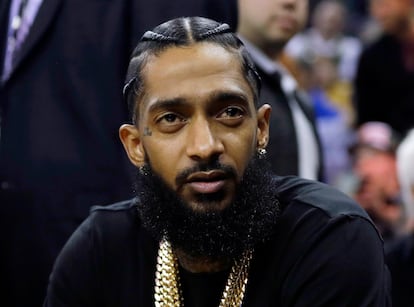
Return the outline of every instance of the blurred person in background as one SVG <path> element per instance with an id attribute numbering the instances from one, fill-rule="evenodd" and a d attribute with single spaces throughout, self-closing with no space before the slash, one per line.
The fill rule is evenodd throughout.
<path id="1" fill-rule="evenodd" d="M 334 58 L 317 56 L 309 68 L 311 81 L 308 92 L 315 110 L 316 121 L 318 132 L 320 137 L 324 155 L 324 176 L 326 183 L 335 185 L 338 179 L 351 168 L 351 161 L 348 150 L 352 140 L 354 131 L 352 127 L 353 115 L 353 111 L 351 108 L 351 90 L 348 82 L 343 82 L 338 78 L 337 62 Z"/>
<path id="2" fill-rule="evenodd" d="M 399 135 L 386 123 L 378 122 L 367 122 L 360 127 L 357 131 L 355 144 L 350 149 L 352 154 L 353 162 L 354 188 L 351 193 L 359 204 L 366 210 L 377 226 L 384 239 L 387 244 L 401 234 L 402 205 L 401 207 L 399 180 L 397 174 L 396 157 L 395 153 L 400 139 Z"/>
<path id="3" fill-rule="evenodd" d="M 413 225 L 414 215 L 414 129 L 411 129 L 397 148 L 397 159 L 398 173 L 401 189 L 401 195 L 404 208 L 405 225 L 408 234 L 388 247 L 386 251 L 386 255 L 387 263 L 391 273 L 392 279 L 392 299 L 394 307 L 409 307 L 414 306 L 414 293 L 412 287 L 414 283 L 414 229 Z"/>
<path id="4" fill-rule="evenodd" d="M 268 157 L 273 171 L 279 175 L 298 175 L 305 178 L 323 180 L 323 168 L 322 152 L 319 137 L 316 130 L 313 108 L 307 96 L 298 89 L 297 82 L 279 60 L 285 46 L 289 40 L 305 26 L 308 13 L 308 0 L 239 0 L 238 35 L 245 44 L 257 67 L 262 80 L 262 84 L 260 102 L 270 104 L 273 110 L 271 114 L 270 137 L 268 148 Z"/>
<path id="5" fill-rule="evenodd" d="M 348 16 L 347 8 L 341 1 L 331 0 L 324 0 L 317 3 L 311 15 L 311 24 L 309 28 L 295 35 L 286 45 L 285 52 L 297 62 L 301 83 L 308 92 L 315 110 L 317 128 L 321 141 L 324 159 L 324 181 L 334 185 L 338 177 L 349 170 L 350 164 L 348 149 L 353 130 L 354 110 L 352 103 L 352 80 L 355 73 L 357 61 L 362 48 L 359 40 L 355 37 L 350 36 L 345 33 L 345 27 Z"/>
<path id="6" fill-rule="evenodd" d="M 71 233 L 87 215 L 91 205 L 110 203 L 130 196 L 132 192 L 128 163 L 118 138 L 118 126 L 127 119 L 127 111 L 121 95 L 129 55 L 144 30 L 172 17 L 193 14 L 206 15 L 235 24 L 236 11 L 229 8 L 237 6 L 231 1 L 195 0 L 112 1 L 18 0 L 2 0 L 0 4 L 0 123 L 0 247 L 0 298 L 2 306 L 40 307 L 46 291 L 47 279 L 56 256 Z"/>
<path id="7" fill-rule="evenodd" d="M 382 27 L 383 33 L 378 39 L 364 49 L 359 61 L 355 84 L 355 99 L 357 118 L 357 125 L 370 121 L 381 121 L 387 123 L 403 136 L 414 124 L 414 77 L 414 37 L 413 14 L 414 4 L 412 0 L 370 0 L 370 12 Z"/>
<path id="8" fill-rule="evenodd" d="M 367 25 L 370 21 L 368 9 L 368 2 L 370 2 L 366 0 L 360 1 L 362 0 L 342 0 L 348 9 L 349 14 L 348 21 L 346 26 L 347 32 L 352 34 L 362 39 L 361 35 L 361 31 L 364 31 Z"/>
<path id="9" fill-rule="evenodd" d="M 341 80 L 348 81 L 352 81 L 355 75 L 357 62 L 362 48 L 361 42 L 355 37 L 350 36 L 345 33 L 345 26 L 347 21 L 348 13 L 346 6 L 341 1 L 335 0 L 323 0 L 317 4 L 312 14 L 311 21 L 311 27 L 293 37 L 286 46 L 286 52 L 298 61 L 303 61 L 311 64 L 316 61 L 319 57 L 335 59 L 337 62 L 338 76 Z"/>

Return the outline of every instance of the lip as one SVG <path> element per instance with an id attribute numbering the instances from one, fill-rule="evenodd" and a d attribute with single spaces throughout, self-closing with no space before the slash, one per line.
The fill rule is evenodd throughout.
<path id="1" fill-rule="evenodd" d="M 193 182 L 189 183 L 189 184 L 194 191 L 201 194 L 206 194 L 215 193 L 222 189 L 226 181 L 222 180 L 218 180 L 220 181 L 206 182 Z"/>
<path id="2" fill-rule="evenodd" d="M 191 188 L 191 189 L 197 193 L 206 194 L 215 193 L 221 190 L 225 184 L 227 177 L 224 172 L 220 171 L 209 171 L 207 172 L 199 172 L 191 174 L 187 179 L 187 183 Z"/>

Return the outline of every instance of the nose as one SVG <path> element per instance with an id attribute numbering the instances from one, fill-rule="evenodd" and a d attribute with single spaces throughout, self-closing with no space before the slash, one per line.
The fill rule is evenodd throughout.
<path id="1" fill-rule="evenodd" d="M 219 133 L 212 126 L 207 119 L 203 118 L 194 120 L 190 125 L 187 137 L 187 149 L 186 147 L 187 154 L 190 158 L 199 161 L 207 161 L 214 157 L 218 156 L 224 152 L 224 146 L 221 140 Z"/>

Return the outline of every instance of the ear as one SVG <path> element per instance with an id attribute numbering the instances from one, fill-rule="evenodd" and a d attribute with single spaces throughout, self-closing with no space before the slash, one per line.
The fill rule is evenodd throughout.
<path id="1" fill-rule="evenodd" d="M 141 140 L 139 130 L 133 125 L 125 124 L 120 127 L 119 132 L 119 136 L 121 140 L 125 150 L 130 160 L 135 166 L 139 167 L 143 165 L 145 161 L 145 152 Z"/>
<path id="2" fill-rule="evenodd" d="M 257 115 L 257 122 L 258 120 L 257 129 L 257 144 L 258 148 L 263 148 L 263 149 L 267 146 L 269 139 L 269 127 L 271 111 L 271 106 L 267 104 L 263 104 L 258 110 Z"/>

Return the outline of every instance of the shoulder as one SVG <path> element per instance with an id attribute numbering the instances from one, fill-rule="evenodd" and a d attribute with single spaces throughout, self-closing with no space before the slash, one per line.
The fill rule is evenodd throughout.
<path id="1" fill-rule="evenodd" d="M 289 283 L 289 289 L 281 295 L 288 299 L 292 299 L 299 306 L 322 306 L 320 299 L 320 293 L 324 291 L 330 295 L 330 306 L 345 306 L 345 302 L 350 306 L 385 306 L 388 299 L 389 275 L 384 263 L 383 242 L 380 235 L 375 226 L 364 211 L 350 198 L 341 192 L 325 184 L 290 176 L 291 177 L 275 177 L 275 183 L 281 209 L 276 228 L 274 237 L 265 247 L 266 253 L 270 253 L 280 269 L 282 274 L 281 285 Z M 351 283 L 354 289 L 353 296 L 349 296 L 349 287 Z"/>
<path id="2" fill-rule="evenodd" d="M 70 259 L 83 257 L 79 255 L 82 254 L 84 259 L 88 259 L 93 255 L 99 254 L 102 255 L 114 255 L 120 251 L 126 252 L 126 248 L 133 246 L 133 242 L 136 242 L 137 238 L 143 235 L 142 229 L 137 209 L 136 210 L 137 198 L 132 199 L 105 206 L 96 206 L 92 207 L 89 215 L 75 231 L 66 243 L 61 253 L 61 259 Z M 120 258 L 120 255 L 115 256 Z"/>
<path id="3" fill-rule="evenodd" d="M 77 230 L 78 233 L 88 233 L 97 239 L 104 237 L 106 238 L 123 236 L 123 234 L 128 234 L 132 228 L 137 229 L 140 223 L 137 208 L 138 199 L 136 198 L 131 199 L 103 206 L 93 206 L 88 217 Z"/>
<path id="4" fill-rule="evenodd" d="M 295 176 L 287 176 L 285 177 L 276 177 L 276 189 L 281 208 L 281 219 L 285 219 L 293 221 L 308 221 L 316 228 L 321 229 L 326 227 L 330 228 L 336 225 L 342 231 L 348 232 L 349 231 L 355 232 L 355 234 L 369 231 L 371 237 L 377 237 L 382 243 L 382 238 L 377 228 L 366 212 L 351 198 L 337 189 L 326 184 L 316 181 L 303 179 Z"/>
<path id="5" fill-rule="evenodd" d="M 399 44 L 395 38 L 389 35 L 383 35 L 365 47 L 362 52 L 361 56 L 361 60 L 368 60 L 372 57 L 382 56 L 386 56 L 388 53 L 396 48 L 398 49 Z"/>
<path id="6" fill-rule="evenodd" d="M 291 231 L 299 234 L 299 241 L 303 242 L 302 238 L 307 238 L 307 244 L 313 240 L 318 243 L 324 237 L 340 238 L 342 243 L 347 239 L 350 244 L 357 242 L 356 238 L 363 241 L 369 240 L 372 245 L 377 245 L 372 249 L 383 248 L 383 240 L 377 228 L 366 212 L 350 197 L 338 190 L 326 184 L 320 182 L 304 179 L 294 176 L 274 178 L 281 211 L 279 218 L 279 231 Z M 367 243 L 361 243 L 361 245 L 368 248 Z"/>
<path id="7" fill-rule="evenodd" d="M 326 184 L 316 181 L 303 179 L 295 176 L 288 176 L 284 177 L 276 177 L 275 182 L 280 200 L 284 207 L 296 203 L 300 203 L 313 208 L 323 211 L 327 216 L 334 217 L 340 215 L 354 215 L 369 220 L 369 218 L 365 211 L 353 200 L 348 196 L 340 191 Z"/>
<path id="8" fill-rule="evenodd" d="M 122 216 L 127 217 L 136 215 L 137 211 L 137 205 L 139 201 L 138 198 L 134 198 L 122 201 L 108 205 L 102 206 L 92 206 L 90 210 L 90 218 L 98 218 L 111 216 L 113 217 L 117 216 L 122 217 Z"/>
<path id="9" fill-rule="evenodd" d="M 138 198 L 134 198 L 122 201 L 108 205 L 104 206 L 93 206 L 90 211 L 90 215 L 93 216 L 106 216 L 111 215 L 109 216 L 120 215 L 129 215 L 135 210 L 136 212 L 136 206 L 138 202 Z"/>

